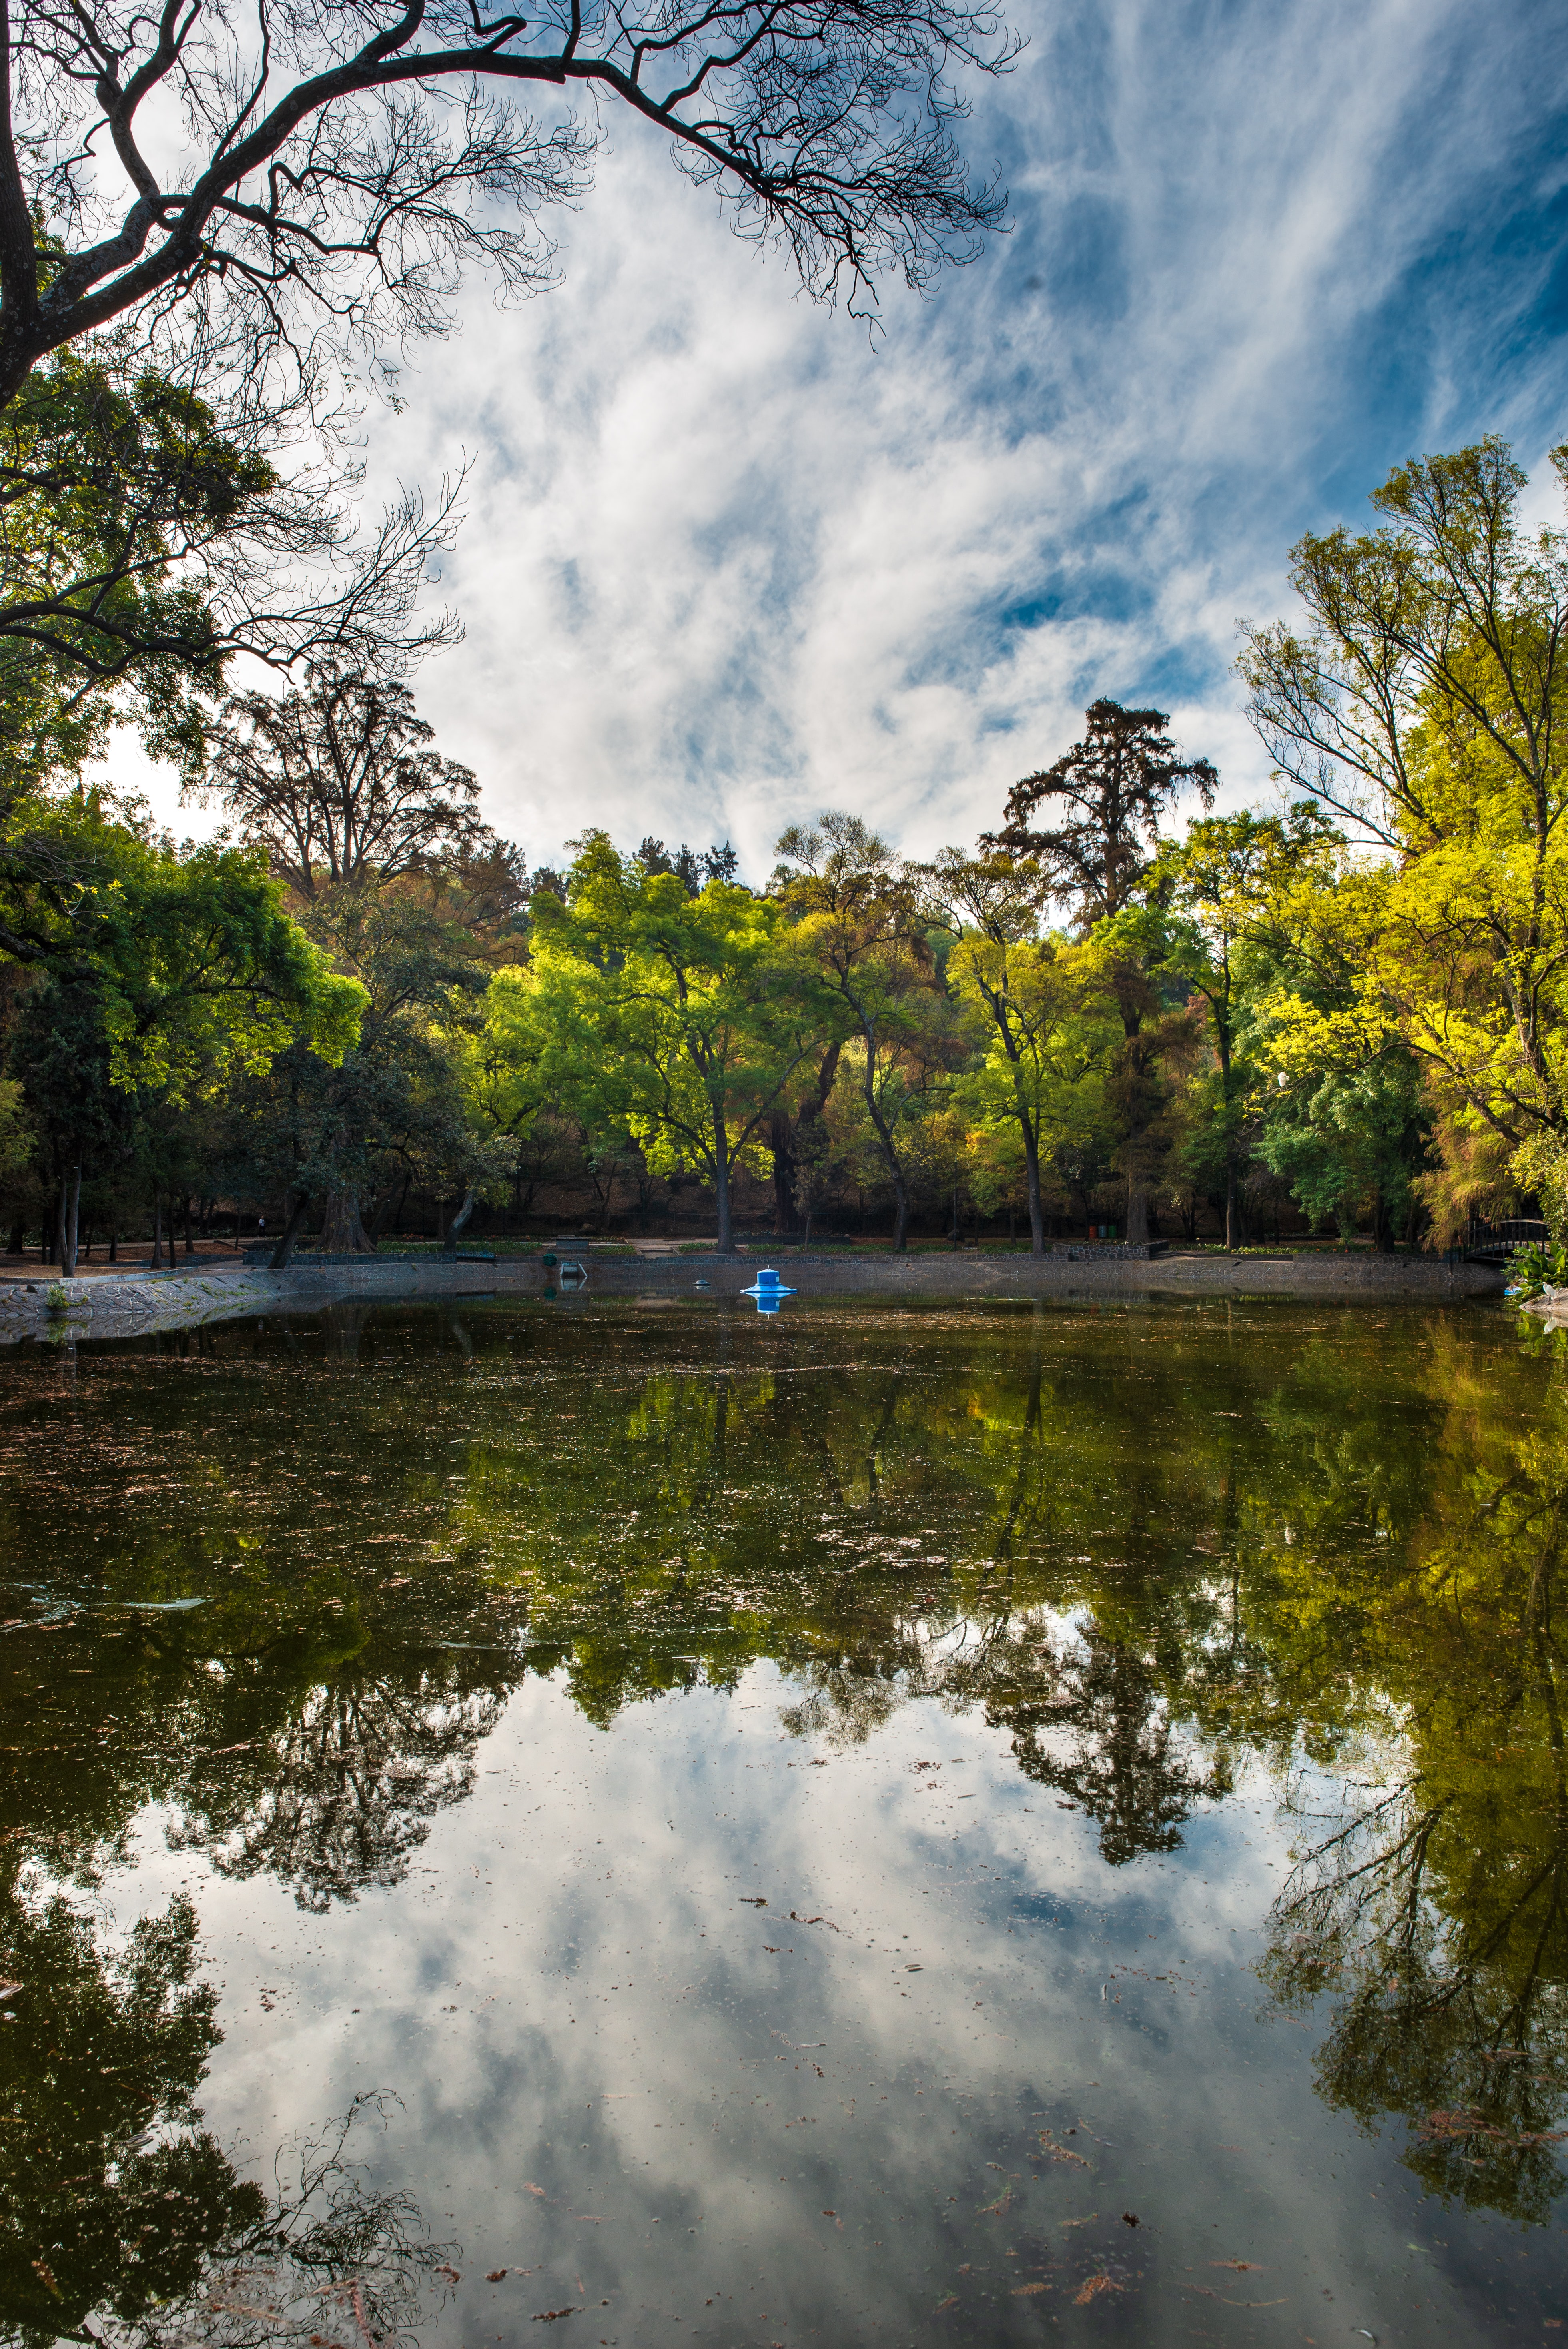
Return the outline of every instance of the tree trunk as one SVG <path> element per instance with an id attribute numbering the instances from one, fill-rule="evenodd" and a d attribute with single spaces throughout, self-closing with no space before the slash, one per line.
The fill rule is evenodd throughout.
<path id="1" fill-rule="evenodd" d="M 795 1186 L 797 1163 L 794 1151 L 794 1122 L 783 1108 L 775 1108 L 769 1125 L 774 1194 L 774 1230 L 781 1237 L 795 1232 L 799 1219 Z"/>
<path id="2" fill-rule="evenodd" d="M 9 1237 L 7 1253 L 13 1255 L 21 1255 L 24 1249 L 25 1238 L 25 1225 L 18 1221 L 12 1228 Z"/>
<path id="3" fill-rule="evenodd" d="M 1233 1067 L 1228 1023 L 1216 1019 L 1217 1037 L 1216 1043 L 1222 1082 L 1222 1097 L 1225 1120 L 1224 1244 L 1228 1251 L 1242 1247 L 1240 1209 L 1238 1195 L 1236 1140 L 1233 1122 Z"/>
<path id="4" fill-rule="evenodd" d="M 460 1206 L 449 1226 L 444 1245 L 448 1254 L 455 1251 L 459 1237 L 470 1217 L 476 1200 L 476 1186 L 470 1183 L 466 1191 Z"/>
<path id="5" fill-rule="evenodd" d="M 1125 1158 L 1129 1181 L 1125 1238 L 1130 1244 L 1146 1245 L 1149 1238 L 1148 1197 L 1148 1170 L 1143 1161 L 1143 1142 L 1159 1105 L 1154 1088 L 1151 1051 L 1142 1034 L 1142 1011 L 1126 998 L 1119 1004 L 1124 1030 L 1124 1040 L 1115 1092 L 1119 1093 L 1121 1111 L 1126 1121 Z"/>
<path id="6" fill-rule="evenodd" d="M 155 1185 L 154 1195 L 153 1237 L 150 1268 L 158 1270 L 163 1267 L 161 1210 L 161 1193 Z"/>
<path id="7" fill-rule="evenodd" d="M 298 1234 L 309 1205 L 309 1194 L 302 1192 L 297 1198 L 270 1262 L 270 1268 L 275 1270 L 286 1269 L 293 1258 Z"/>
<path id="8" fill-rule="evenodd" d="M 862 1094 L 894 1189 L 895 1211 L 892 1246 L 894 1252 L 905 1252 L 907 1246 L 908 1200 L 905 1178 L 892 1135 L 881 1111 L 875 1093 L 872 1053 L 868 1037 Z"/>
<path id="9" fill-rule="evenodd" d="M 373 1217 L 367 1237 L 370 1247 L 374 1250 L 393 1218 L 395 1202 L 398 1222 L 412 1178 L 405 1175 L 400 1195 L 395 1183 L 389 1185 Z"/>
<path id="10" fill-rule="evenodd" d="M 69 1182 L 68 1199 L 64 1214 L 62 1237 L 62 1269 L 65 1278 L 75 1278 L 78 1252 L 78 1219 L 81 1180 L 81 1166 L 78 1163 L 73 1167 Z"/>
<path id="11" fill-rule="evenodd" d="M 730 1185 L 730 1170 L 727 1137 L 721 1116 L 716 1116 L 715 1185 L 718 1227 L 717 1251 L 726 1256 L 733 1254 Z"/>
<path id="12" fill-rule="evenodd" d="M 183 1203 L 185 1255 L 188 1260 L 192 1258 L 196 1253 L 192 1231 L 191 1200 L 187 1194 Z"/>
<path id="13" fill-rule="evenodd" d="M 1030 1120 L 1020 1120 L 1026 1155 L 1027 1199 L 1031 1230 L 1031 1255 L 1036 1257 L 1043 1257 L 1045 1250 L 1044 1217 L 1041 1195 L 1037 1133 Z M 1013 1214 L 1009 1209 L 1010 1238 L 1012 1235 Z"/>
<path id="14" fill-rule="evenodd" d="M 893 1172 L 895 1200 L 894 1224 L 892 1243 L 892 1252 L 907 1252 L 907 1229 L 909 1216 L 909 1204 L 907 1187 L 902 1170 L 895 1165 Z"/>
<path id="15" fill-rule="evenodd" d="M 324 1207 L 324 1217 L 319 1245 L 323 1255 L 371 1253 L 371 1244 L 363 1228 L 357 1191 L 350 1189 L 335 1189 L 328 1192 Z"/>
<path id="16" fill-rule="evenodd" d="M 63 1271 L 67 1261 L 67 1234 L 68 1174 L 63 1172 L 57 1205 L 53 1259 L 54 1264 Z"/>
<path id="17" fill-rule="evenodd" d="M 118 1229 L 111 1229 L 108 1247 L 108 1262 L 113 1263 L 118 1263 Z"/>

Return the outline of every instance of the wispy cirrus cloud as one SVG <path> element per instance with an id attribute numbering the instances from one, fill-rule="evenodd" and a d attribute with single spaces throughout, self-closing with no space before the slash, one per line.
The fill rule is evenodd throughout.
<path id="1" fill-rule="evenodd" d="M 464 449 L 476 460 L 469 517 L 446 574 L 468 641 L 424 672 L 419 695 L 447 749 L 476 766 L 494 820 L 544 860 L 585 824 L 702 841 L 731 834 L 758 878 L 780 824 L 827 803 L 854 805 L 914 848 L 969 836 L 995 817 L 1009 781 L 1063 749 L 1095 693 L 1160 701 L 1189 747 L 1215 757 L 1236 797 L 1267 787 L 1232 675 L 1235 616 L 1286 607 L 1285 552 L 1302 528 L 1364 517 L 1366 491 L 1405 454 L 1502 430 L 1532 465 L 1563 432 L 1561 370 L 1568 314 L 1568 39 L 1534 7 L 1355 0 L 1284 12 L 1260 0 L 1103 1 L 1025 12 L 1030 48 L 1006 82 L 980 91 L 966 143 L 980 167 L 996 156 L 1014 192 L 1015 233 L 925 303 L 891 295 L 877 337 L 796 297 L 783 262 L 746 249 L 636 126 L 620 125 L 592 198 L 567 227 L 562 289 L 509 315 L 470 287 L 459 337 L 413 357 L 404 416 L 373 420 L 372 478 L 433 478 Z"/>

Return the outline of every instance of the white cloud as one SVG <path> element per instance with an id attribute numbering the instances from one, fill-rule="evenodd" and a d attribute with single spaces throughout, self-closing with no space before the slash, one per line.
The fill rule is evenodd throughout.
<path id="1" fill-rule="evenodd" d="M 922 850 L 994 821 L 1008 782 L 1063 749 L 1096 692 L 1160 700 L 1189 749 L 1216 757 L 1237 797 L 1267 781 L 1230 675 L 1235 616 L 1284 607 L 1284 551 L 1300 528 L 1360 512 L 1364 492 L 1407 450 L 1510 429 L 1532 464 L 1553 437 L 1544 361 L 1514 330 L 1548 268 L 1527 233 L 1563 181 L 1545 138 L 1563 85 L 1563 60 L 1523 6 L 1493 11 L 1481 55 L 1469 8 L 1367 0 L 1284 14 L 1257 1 L 1221 12 L 1112 0 L 1097 13 L 1038 16 L 1021 68 L 981 102 L 968 141 L 978 164 L 999 150 L 1015 191 L 1018 231 L 927 304 L 890 297 L 882 341 L 794 297 L 786 266 L 738 244 L 651 140 L 624 126 L 564 244 L 564 288 L 509 316 L 471 287 L 458 338 L 412 357 L 405 417 L 373 420 L 373 476 L 434 479 L 466 449 L 476 458 L 469 517 L 446 575 L 469 639 L 424 673 L 419 693 L 446 748 L 480 771 L 492 819 L 543 860 L 586 823 L 702 842 L 732 834 L 754 879 L 781 823 L 828 803 L 853 805 Z"/>

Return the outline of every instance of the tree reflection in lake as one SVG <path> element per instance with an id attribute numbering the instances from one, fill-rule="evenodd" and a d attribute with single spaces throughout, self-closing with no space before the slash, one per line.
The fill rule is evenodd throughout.
<path id="1" fill-rule="evenodd" d="M 31 1901 L 12 1884 L 0 1905 L 0 1960 L 11 2022 L 0 2033 L 0 2339 L 42 2349 L 62 2338 L 150 2349 L 200 2343 L 232 2349 L 290 2342 L 386 2343 L 410 2336 L 447 2251 L 432 2243 L 408 2196 L 376 2190 L 351 2158 L 351 2140 L 383 2101 L 366 2097 L 313 2143 L 281 2155 L 272 2190 L 244 2178 L 201 2123 L 196 2095 L 217 2043 L 214 1988 L 197 1975 L 195 1911 L 183 1895 L 136 1925 L 119 1956 L 107 1955 L 89 1920 L 60 1893 Z"/>
<path id="2" fill-rule="evenodd" d="M 1380 1572 L 1347 1572 L 1314 1589 L 1304 1562 L 1276 1551 L 1266 1565 L 1288 1595 L 1279 1616 L 1317 1659 L 1318 1684 L 1286 1797 L 1297 1823 L 1299 1865 L 1278 1906 L 1267 1979 L 1287 2008 L 1327 1992 L 1334 2016 L 1315 2066 L 1321 2093 L 1369 2127 L 1392 2115 L 1414 2124 L 1407 2160 L 1429 2189 L 1540 2220 L 1563 2186 L 1556 2152 L 1568 2114 L 1568 1786 L 1564 1765 L 1564 1653 L 1558 1606 L 1568 1516 L 1568 1407 L 1560 1373 L 1521 1434 L 1471 1383 L 1461 1351 L 1437 1345 L 1431 1360 L 1454 1398 L 1419 1521 Z"/>
<path id="3" fill-rule="evenodd" d="M 193 1792 L 170 1838 L 174 1848 L 203 1848 L 221 1875 L 242 1879 L 266 1871 L 290 1886 L 300 1906 L 315 1909 L 401 1880 L 437 1813 L 471 1792 L 477 1748 L 500 1717 L 505 1693 L 493 1689 L 462 1693 L 438 1673 L 423 1671 L 401 1682 L 347 1671 L 331 1683 L 304 1692 L 292 1720 L 265 1743 L 258 1769 L 238 1772 L 215 1797 Z"/>
<path id="4" fill-rule="evenodd" d="M 1412 2168 L 1434 2189 L 1532 2218 L 1559 2189 L 1556 2133 L 1568 2110 L 1567 1793 L 1556 1599 L 1568 1500 L 1568 1413 L 1562 1371 L 1495 1318 L 1179 1309 L 1097 1316 L 1047 1308 L 901 1314 L 844 1306 L 758 1328 L 728 1316 L 471 1309 L 459 1346 L 438 1317 L 358 1312 L 347 1352 L 311 1326 L 221 1335 L 191 1361 L 81 1350 L 74 1384 L 14 1378 L 1 1420 L 13 1591 L 0 1737 L 20 1759 L 0 1798 L 15 1847 L 89 1881 L 148 1805 L 165 1806 L 175 1840 L 236 1878 L 269 1872 L 316 1909 L 397 1881 L 436 1814 L 469 1792 L 479 1748 L 525 1676 L 553 1673 L 593 1723 L 699 1682 L 723 1691 L 767 1659 L 790 1682 L 787 1729 L 851 1744 L 919 1698 L 1004 1729 L 1024 1775 L 1088 1815 L 1113 1866 L 1179 1850 L 1193 1815 L 1267 1782 L 1294 1818 L 1298 1866 L 1278 1903 L 1265 1974 L 1273 1996 L 1321 2031 L 1320 2091 L 1370 2128 L 1400 2117 Z"/>

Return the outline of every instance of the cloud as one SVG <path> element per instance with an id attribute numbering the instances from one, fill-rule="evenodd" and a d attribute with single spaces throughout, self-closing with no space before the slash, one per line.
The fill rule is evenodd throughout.
<path id="1" fill-rule="evenodd" d="M 419 695 L 447 749 L 480 771 L 492 819 L 543 860 L 586 824 L 702 843 L 732 835 L 754 880 L 781 824 L 827 804 L 851 805 L 921 851 L 993 822 L 1009 782 L 1064 748 L 1096 693 L 1160 701 L 1182 741 L 1221 763 L 1232 800 L 1268 786 L 1231 673 L 1236 616 L 1286 609 L 1285 551 L 1302 528 L 1365 516 L 1365 492 L 1406 453 L 1504 430 L 1532 467 L 1554 439 L 1564 311 L 1563 114 L 1568 49 L 1521 0 L 1476 15 L 1455 0 L 1331 0 L 1313 11 L 1104 0 L 1101 6 L 1027 14 L 1031 47 L 1007 81 L 980 91 L 966 143 L 980 168 L 996 156 L 1013 189 L 1016 231 L 925 303 L 890 295 L 878 337 L 799 298 L 782 260 L 742 246 L 641 127 L 618 122 L 594 191 L 566 228 L 563 288 L 508 315 L 470 286 L 456 338 L 411 356 L 404 416 L 372 419 L 372 481 L 435 477 L 466 449 L 476 460 L 469 521 L 445 573 L 468 642 L 425 671 Z"/>

